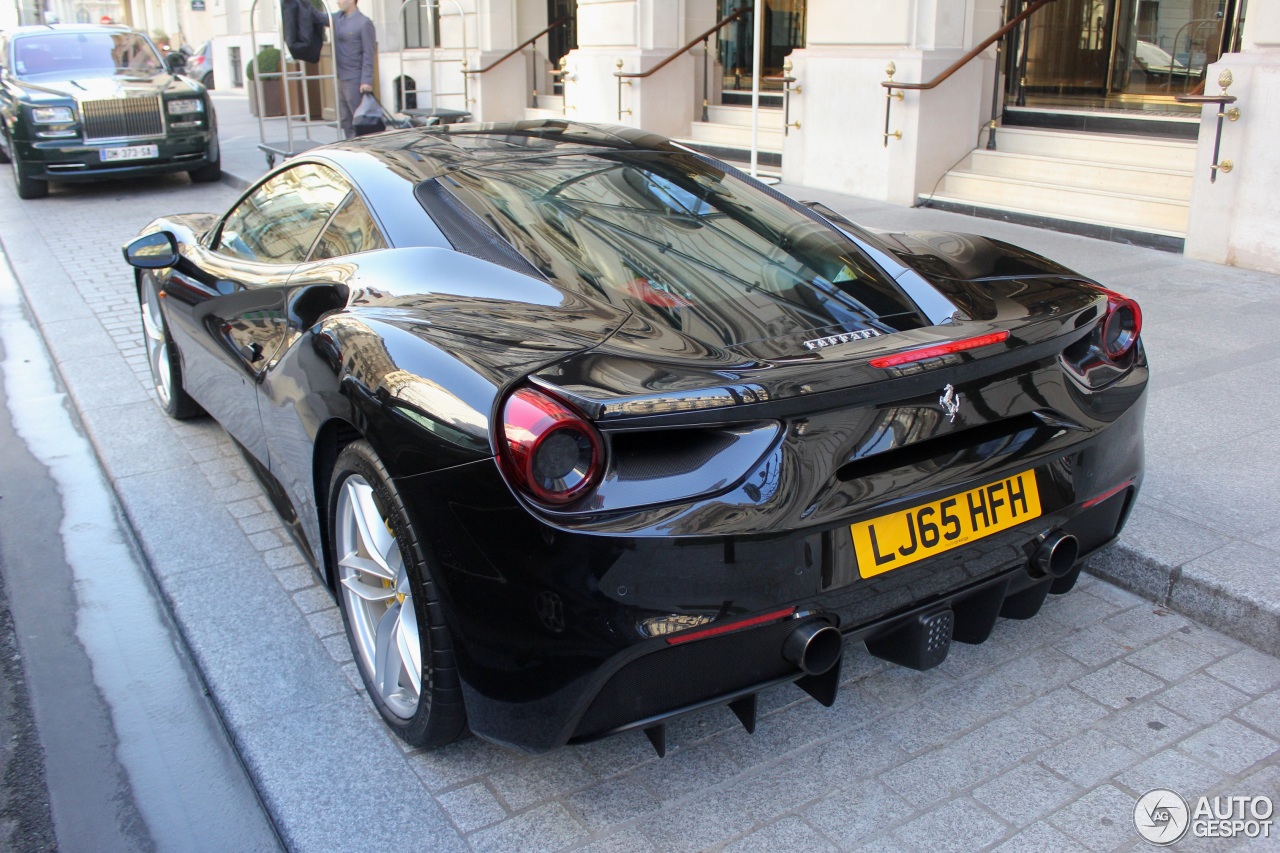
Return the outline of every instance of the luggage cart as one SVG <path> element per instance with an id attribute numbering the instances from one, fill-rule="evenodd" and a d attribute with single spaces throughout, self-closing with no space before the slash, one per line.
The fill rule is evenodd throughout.
<path id="1" fill-rule="evenodd" d="M 400 112 L 414 120 L 416 124 L 446 124 L 464 121 L 471 117 L 467 65 L 466 18 L 458 0 L 447 0 L 457 17 L 461 36 L 461 59 L 436 60 L 437 42 L 442 41 L 436 27 L 443 14 L 440 0 L 403 0 L 400 6 L 398 17 L 401 24 L 401 35 L 399 47 L 398 107 Z M 405 69 L 405 47 L 409 30 L 408 13 L 410 7 L 416 8 L 419 18 L 426 13 L 428 25 L 427 87 L 408 87 Z M 460 63 L 462 91 L 441 92 L 441 63 Z M 449 109 L 439 106 L 439 98 L 462 97 L 462 109 Z M 416 106 L 418 96 L 427 93 L 429 107 Z M 409 106 L 412 99 L 415 106 Z"/>
<path id="2" fill-rule="evenodd" d="M 255 66 L 260 50 L 257 37 L 256 17 L 259 0 L 253 0 L 250 10 L 251 40 L 255 70 L 253 82 L 258 106 L 259 148 L 265 155 L 268 168 L 274 167 L 277 158 L 284 160 L 315 147 L 343 139 L 337 114 L 341 98 L 336 71 L 336 48 L 331 25 L 325 28 L 325 44 L 329 46 L 329 57 L 333 73 L 308 74 L 306 65 L 291 58 L 284 40 L 283 12 L 280 0 L 270 1 L 280 45 L 280 66 L 277 72 L 264 73 Z M 318 81 L 321 89 L 327 84 L 332 87 L 334 115 L 331 121 L 324 117 L 323 96 L 317 106 L 319 118 L 312 118 L 313 108 L 311 93 L 311 81 Z M 281 80 L 284 112 L 283 116 L 266 116 L 265 80 Z M 331 22 L 338 9 L 327 0 L 320 0 Z M 295 87 L 301 95 L 301 104 L 295 104 Z"/>

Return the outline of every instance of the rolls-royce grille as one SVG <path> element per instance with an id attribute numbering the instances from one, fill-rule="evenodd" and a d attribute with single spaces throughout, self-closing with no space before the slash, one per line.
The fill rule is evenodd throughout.
<path id="1" fill-rule="evenodd" d="M 82 102 L 85 136 L 86 140 L 152 137 L 162 135 L 164 131 L 160 97 L 149 97 L 88 101 Z"/>

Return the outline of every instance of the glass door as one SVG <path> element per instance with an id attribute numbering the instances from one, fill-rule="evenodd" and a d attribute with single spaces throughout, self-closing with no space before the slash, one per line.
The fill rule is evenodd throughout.
<path id="1" fill-rule="evenodd" d="M 552 68 L 557 68 L 562 57 L 578 47 L 576 37 L 576 22 L 577 0 L 547 0 L 548 24 L 563 17 L 571 19 L 566 24 L 550 31 L 547 35 L 548 60 Z M 555 77 L 552 92 L 556 95 L 563 95 L 563 84 L 559 77 Z"/>
<path id="2" fill-rule="evenodd" d="M 764 0 L 761 4 L 764 13 L 762 63 L 763 76 L 782 76 L 782 67 L 786 57 L 795 49 L 805 47 L 805 24 L 806 0 Z M 753 45 L 754 27 L 752 16 L 749 12 L 719 31 L 718 42 L 719 57 L 724 73 L 724 87 L 726 91 L 750 90 L 752 86 Z M 717 0 L 717 21 L 743 6 L 751 10 L 755 0 Z M 762 83 L 761 89 L 781 89 L 781 83 Z"/>
<path id="3" fill-rule="evenodd" d="M 1009 104 L 1020 106 L 1053 106 L 1101 109 L 1188 110 L 1174 101 L 1175 95 L 1204 91 L 1206 66 L 1215 62 L 1224 51 L 1234 49 L 1244 0 L 1058 0 L 1030 16 L 1011 43 L 1009 75 Z"/>
<path id="4" fill-rule="evenodd" d="M 1024 67 L 1021 77 L 1022 87 L 1028 95 L 1084 95 L 1101 96 L 1105 94 L 1116 0 L 1060 0 L 1033 14 L 1024 25 Z"/>
<path id="5" fill-rule="evenodd" d="M 1228 0 L 1130 0 L 1117 24 L 1117 35 L 1112 64 L 1110 91 L 1116 97 L 1141 96 L 1171 97 L 1178 94 L 1203 91 L 1206 66 L 1218 60 L 1224 48 L 1224 28 L 1228 19 Z"/>

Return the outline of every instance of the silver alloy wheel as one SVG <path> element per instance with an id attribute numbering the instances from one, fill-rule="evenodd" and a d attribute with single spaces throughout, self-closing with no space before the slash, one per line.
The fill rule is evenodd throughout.
<path id="1" fill-rule="evenodd" d="M 142 317 L 144 336 L 148 359 L 155 389 L 163 406 L 168 407 L 171 401 L 172 377 L 164 319 L 161 311 L 159 298 L 153 281 L 147 280 L 143 286 L 143 303 Z"/>
<path id="2" fill-rule="evenodd" d="M 420 639 L 410 584 L 401 552 L 387 521 L 377 508 L 372 488 L 363 477 L 353 473 L 344 480 L 337 501 L 334 538 L 342 597 L 361 664 L 383 703 L 397 716 L 408 720 L 416 713 L 421 692 L 422 657 Z"/>

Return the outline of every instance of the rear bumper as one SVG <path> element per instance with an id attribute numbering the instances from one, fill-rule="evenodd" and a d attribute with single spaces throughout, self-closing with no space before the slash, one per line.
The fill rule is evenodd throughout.
<path id="1" fill-rule="evenodd" d="M 880 656 L 923 667 L 942 660 L 914 646 L 928 645 L 933 616 L 949 612 L 956 639 L 980 643 L 1001 614 L 1021 619 L 1033 615 L 1052 587 L 1065 593 L 1086 557 L 1118 536 L 1141 484 L 1143 396 L 1106 428 L 1061 454 L 984 473 L 987 481 L 1033 467 L 1041 493 L 1042 515 L 956 549 L 867 579 L 860 576 L 850 542 L 849 523 L 885 512 L 883 504 L 866 513 L 850 512 L 839 525 L 785 530 L 770 535 L 695 537 L 588 534 L 550 527 L 516 504 L 490 461 L 401 481 L 401 487 L 435 551 L 436 570 L 454 640 L 471 729 L 484 738 L 534 752 L 658 723 L 672 716 L 752 694 L 766 686 L 799 679 L 805 674 L 781 655 L 782 640 L 803 620 L 820 620 L 838 628 L 847 640 L 867 642 Z M 1028 563 L 1038 544 L 1055 531 L 1076 537 L 1080 555 L 1073 570 L 1061 579 L 1036 575 Z M 673 646 L 670 631 L 722 624 L 791 607 L 801 616 Z M 911 498 L 918 505 L 977 484 L 967 483 Z M 1119 487 L 1118 491 L 1086 509 L 1085 504 Z"/>
<path id="2" fill-rule="evenodd" d="M 166 138 L 140 141 L 136 144 L 156 144 L 158 149 L 158 157 L 132 161 L 102 161 L 100 152 L 105 148 L 117 148 L 123 145 L 87 145 L 79 140 L 42 140 L 37 142 L 15 141 L 23 175 L 31 179 L 59 182 L 74 182 L 116 179 L 194 170 L 217 160 L 220 154 L 215 129 L 206 129 L 190 133 L 172 134 Z"/>

